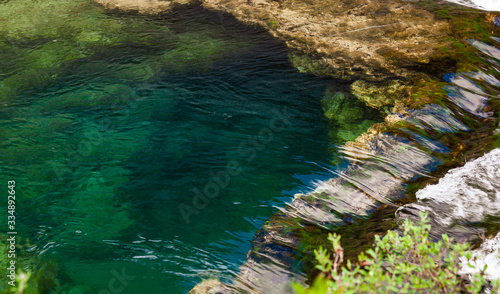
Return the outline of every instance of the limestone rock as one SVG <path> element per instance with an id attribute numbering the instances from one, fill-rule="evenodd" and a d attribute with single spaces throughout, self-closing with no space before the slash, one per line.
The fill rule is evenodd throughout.
<path id="1" fill-rule="evenodd" d="M 196 285 L 193 289 L 188 292 L 188 294 L 222 294 L 229 293 L 228 291 L 220 281 L 215 279 L 210 279 L 202 282 Z"/>
<path id="2" fill-rule="evenodd" d="M 430 218 L 434 237 L 439 237 L 443 232 L 456 238 L 464 240 L 471 240 L 478 239 L 478 233 L 483 233 L 485 229 L 477 226 L 487 221 L 489 217 L 496 218 L 500 217 L 500 149 L 497 148 L 489 153 L 469 163 L 462 167 L 451 170 L 437 184 L 428 186 L 420 190 L 416 194 L 418 201 L 401 207 L 397 212 L 398 218 L 402 219 L 406 218 L 417 219 L 418 211 L 428 211 Z"/>
<path id="3" fill-rule="evenodd" d="M 484 275 L 486 278 L 491 280 L 500 279 L 500 232 L 494 237 L 486 240 L 478 249 L 473 251 L 472 260 L 469 262 L 476 268 L 467 267 L 467 260 L 465 257 L 461 257 L 462 267 L 460 274 L 470 274 L 479 273 L 487 264 L 487 269 L 485 270 Z"/>
<path id="4" fill-rule="evenodd" d="M 94 1 L 104 6 L 108 9 L 117 9 L 128 12 L 133 11 L 137 11 L 141 13 L 148 14 L 157 14 L 168 10 L 175 4 L 187 4 L 191 2 L 190 0 L 176 0 L 172 1 L 152 0 L 96 0 Z"/>
<path id="5" fill-rule="evenodd" d="M 309 71 L 307 63 L 314 63 L 316 68 L 327 68 L 332 77 L 350 79 L 357 77 L 372 80 L 380 80 L 392 76 L 410 76 L 413 69 L 438 61 L 439 49 L 447 44 L 451 31 L 449 22 L 416 4 L 400 1 L 375 1 L 355 0 L 326 2 L 319 0 L 284 0 L 280 1 L 264 0 L 203 0 L 202 5 L 210 9 L 228 12 L 243 22 L 260 25 L 266 28 L 275 36 L 285 40 L 289 48 L 296 49 L 299 57 L 296 61 L 308 59 L 303 65 Z M 300 53 L 308 55 L 300 57 Z"/>
<path id="6" fill-rule="evenodd" d="M 381 109 L 384 107 L 393 105 L 408 95 L 408 89 L 402 81 L 396 80 L 391 81 L 386 83 L 370 83 L 362 80 L 358 80 L 351 85 L 352 93 L 367 105 L 374 108 Z"/>

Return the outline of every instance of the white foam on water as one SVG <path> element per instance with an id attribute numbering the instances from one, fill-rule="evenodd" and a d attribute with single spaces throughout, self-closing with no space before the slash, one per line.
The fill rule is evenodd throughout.
<path id="1" fill-rule="evenodd" d="M 462 220 L 468 222 L 480 222 L 484 221 L 486 216 L 500 216 L 500 147 L 473 161 L 466 164 L 462 167 L 450 170 L 444 177 L 440 179 L 438 184 L 427 186 L 416 193 L 418 201 L 424 203 L 437 203 L 432 205 L 442 224 L 450 225 L 458 220 Z M 446 213 L 440 213 L 440 206 Z"/>
<path id="2" fill-rule="evenodd" d="M 446 0 L 446 1 L 458 4 L 465 6 L 488 11 L 500 11 L 500 0 Z"/>
<path id="3" fill-rule="evenodd" d="M 486 270 L 484 274 L 486 278 L 493 280 L 500 279 L 500 254 L 499 250 L 500 246 L 500 233 L 493 238 L 488 239 L 476 250 L 474 250 L 470 263 L 475 268 L 469 267 L 466 257 L 461 257 L 460 262 L 461 260 L 462 268 L 459 274 L 472 274 L 477 273 L 481 270 L 487 265 Z"/>

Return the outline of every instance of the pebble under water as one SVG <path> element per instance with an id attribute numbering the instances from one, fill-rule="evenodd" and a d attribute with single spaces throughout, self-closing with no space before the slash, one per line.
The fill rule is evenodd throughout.
<path id="1" fill-rule="evenodd" d="M 324 117 L 321 102 L 330 81 L 299 72 L 289 64 L 285 46 L 264 33 L 228 21 L 217 23 L 218 17 L 193 8 L 170 20 L 158 20 L 150 31 L 117 46 L 104 46 L 60 69 L 47 81 L 24 89 L 3 102 L 0 112 L 1 151 L 0 158 L 2 180 L 15 180 L 17 197 L 16 216 L 21 259 L 37 255 L 45 265 L 44 276 L 55 275 L 54 284 L 45 288 L 64 293 L 109 293 L 109 282 L 119 273 L 126 273 L 128 279 L 120 293 L 185 293 L 203 278 L 214 276 L 229 280 L 244 261 L 253 235 L 265 221 L 296 193 L 309 191 L 315 180 L 331 177 L 321 166 L 329 165 L 334 155 L 332 143 L 343 143 L 343 139 L 328 131 L 328 120 Z M 3 77 L 16 77 L 16 65 L 8 57 L 3 59 Z M 39 56 L 51 43 L 22 44 L 24 50 Z M 171 36 L 159 42 L 141 42 L 166 28 Z M 145 22 L 141 17 L 122 15 L 113 17 L 123 22 Z M 363 124 L 363 120 L 376 118 L 361 118 L 341 128 L 344 133 Z"/>

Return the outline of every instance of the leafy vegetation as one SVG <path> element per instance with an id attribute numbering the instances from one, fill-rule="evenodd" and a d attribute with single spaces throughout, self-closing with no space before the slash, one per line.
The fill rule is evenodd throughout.
<path id="1" fill-rule="evenodd" d="M 481 273 L 487 268 L 479 269 L 479 272 L 467 278 L 459 275 L 461 264 L 459 260 L 461 256 L 465 256 L 469 262 L 473 258 L 468 244 L 456 243 L 444 233 L 441 241 L 433 242 L 429 237 L 430 226 L 426 214 L 421 213 L 421 224 L 414 224 L 408 220 L 402 225 L 402 233 L 395 231 L 390 231 L 382 238 L 376 235 L 374 248 L 358 255 L 359 263 L 354 266 L 349 259 L 343 267 L 343 249 L 340 242 L 341 237 L 335 234 L 330 234 L 328 238 L 332 244 L 332 252 L 321 247 L 315 253 L 318 263 L 316 267 L 321 273 L 310 288 L 306 289 L 301 285 L 294 285 L 297 294 L 351 293 L 476 293 L 481 292 L 487 287 L 491 287 L 492 293 L 497 293 L 500 288 L 500 279 L 492 282 L 486 281 Z M 474 267 L 470 262 L 467 266 Z"/>

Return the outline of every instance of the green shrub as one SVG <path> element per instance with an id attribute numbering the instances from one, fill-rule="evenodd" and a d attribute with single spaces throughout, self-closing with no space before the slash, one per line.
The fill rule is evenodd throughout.
<path id="1" fill-rule="evenodd" d="M 458 274 L 461 267 L 459 257 L 464 256 L 470 261 L 472 257 L 468 244 L 456 243 L 444 233 L 441 241 L 435 242 L 429 239 L 430 226 L 426 214 L 421 213 L 421 224 L 414 224 L 408 220 L 402 225 L 402 235 L 395 231 L 390 231 L 382 238 L 376 235 L 374 249 L 370 249 L 359 255 L 359 264 L 355 266 L 349 261 L 343 267 L 343 249 L 340 243 L 340 236 L 330 234 L 328 238 L 332 243 L 333 251 L 331 255 L 328 250 L 321 247 L 315 253 L 318 263 L 316 267 L 321 273 L 310 288 L 306 289 L 298 284 L 294 285 L 297 294 L 353 293 L 480 293 L 488 283 L 482 274 L 478 273 L 466 279 Z M 500 286 L 500 280 L 491 283 L 492 293 L 498 293 Z"/>

